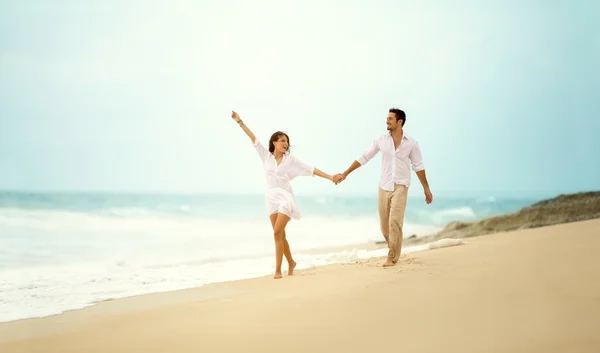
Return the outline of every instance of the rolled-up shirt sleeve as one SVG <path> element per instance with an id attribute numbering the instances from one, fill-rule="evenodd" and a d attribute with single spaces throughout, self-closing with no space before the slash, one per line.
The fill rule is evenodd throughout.
<path id="1" fill-rule="evenodd" d="M 379 145 L 379 140 L 377 139 L 375 140 L 374 140 L 372 145 L 361 154 L 357 157 L 357 161 L 362 165 L 364 165 L 374 157 L 379 151 L 380 150 Z"/>
<path id="2" fill-rule="evenodd" d="M 421 150 L 417 141 L 415 141 L 412 149 L 409 155 L 409 158 L 411 162 L 413 172 L 418 172 L 424 170 L 425 168 Z"/>

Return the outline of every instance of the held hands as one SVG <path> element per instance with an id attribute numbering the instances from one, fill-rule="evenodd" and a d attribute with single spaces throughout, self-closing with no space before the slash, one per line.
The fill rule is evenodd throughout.
<path id="1" fill-rule="evenodd" d="M 323 176 L 327 179 L 331 181 L 335 184 L 337 185 L 342 181 L 346 178 L 345 177 L 342 173 L 339 173 L 334 175 L 330 175 L 324 174 L 327 176 Z"/>
<path id="2" fill-rule="evenodd" d="M 332 181 L 337 185 L 347 178 L 341 173 L 337 173 L 339 174 L 335 174 L 332 178 Z"/>

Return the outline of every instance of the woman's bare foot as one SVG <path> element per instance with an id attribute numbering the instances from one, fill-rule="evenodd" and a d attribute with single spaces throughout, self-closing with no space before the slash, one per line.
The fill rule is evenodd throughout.
<path id="1" fill-rule="evenodd" d="M 273 278 L 276 279 L 282 278 L 283 277 L 281 272 L 277 272 L 275 273 Z"/>
<path id="2" fill-rule="evenodd" d="M 381 266 L 386 267 L 394 266 L 395 264 L 392 260 L 388 259 L 386 259 L 385 263 Z"/>
<path id="3" fill-rule="evenodd" d="M 289 264 L 288 275 L 293 275 L 293 271 L 296 266 L 297 263 L 294 261 L 293 260 L 291 264 Z"/>

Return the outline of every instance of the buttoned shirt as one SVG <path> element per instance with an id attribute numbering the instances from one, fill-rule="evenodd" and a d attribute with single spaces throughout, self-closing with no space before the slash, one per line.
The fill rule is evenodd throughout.
<path id="1" fill-rule="evenodd" d="M 280 164 L 278 165 L 273 154 L 268 151 L 260 142 L 257 137 L 253 144 L 262 162 L 268 188 L 281 188 L 293 194 L 293 189 L 291 183 L 293 179 L 299 176 L 313 176 L 314 174 L 315 167 L 304 162 L 291 155 L 284 155 Z"/>
<path id="2" fill-rule="evenodd" d="M 361 154 L 356 160 L 363 166 L 379 152 L 382 152 L 382 160 L 380 180 L 379 184 L 382 189 L 388 191 L 394 191 L 394 184 L 400 184 L 409 187 L 411 179 L 411 169 L 416 172 L 424 170 L 424 165 L 421 151 L 416 140 L 404 134 L 401 142 L 396 150 L 393 139 L 390 132 L 380 136 L 374 140 L 372 145 Z"/>

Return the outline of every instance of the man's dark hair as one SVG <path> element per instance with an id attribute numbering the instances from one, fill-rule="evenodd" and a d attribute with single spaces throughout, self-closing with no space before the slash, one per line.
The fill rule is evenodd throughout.
<path id="1" fill-rule="evenodd" d="M 400 109 L 396 108 L 392 108 L 388 111 L 395 114 L 397 121 L 402 120 L 402 125 L 403 127 L 406 121 L 406 115 L 404 111 Z"/>

